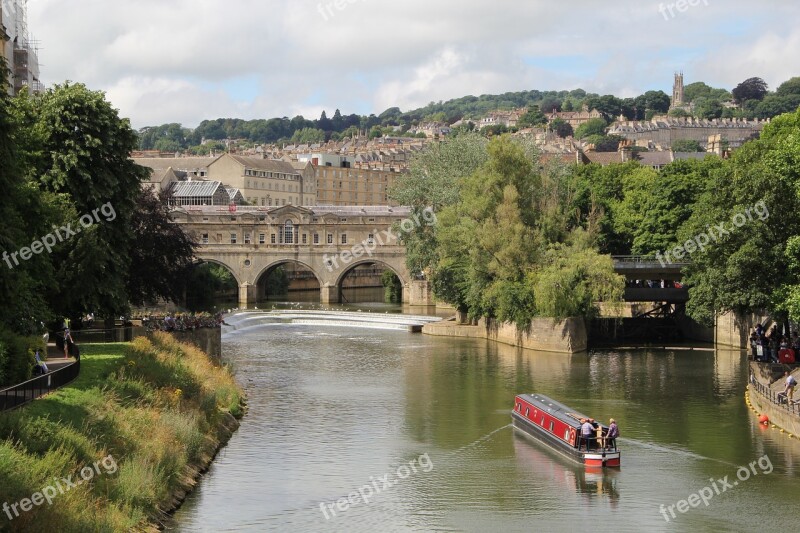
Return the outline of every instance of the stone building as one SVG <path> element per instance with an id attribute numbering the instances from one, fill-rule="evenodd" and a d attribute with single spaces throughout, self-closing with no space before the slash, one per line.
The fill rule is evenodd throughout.
<path id="1" fill-rule="evenodd" d="M 719 135 L 731 149 L 737 148 L 750 139 L 757 138 L 768 121 L 739 119 L 716 119 L 712 120 L 663 116 L 656 116 L 650 121 L 624 121 L 613 124 L 607 134 L 621 136 L 637 145 L 652 149 L 669 150 L 675 140 L 693 140 L 698 142 L 703 149 L 707 149 L 709 137 Z"/>
<path id="2" fill-rule="evenodd" d="M 296 170 L 292 164 L 284 161 L 242 156 L 226 153 L 208 165 L 208 178 L 240 190 L 249 205 L 263 206 L 302 205 L 307 202 L 315 200 L 315 187 L 313 181 Z"/>
<path id="3" fill-rule="evenodd" d="M 315 168 L 317 188 L 316 200 L 318 205 L 339 206 L 347 206 L 392 205 L 388 197 L 388 191 L 395 181 L 401 174 L 397 172 L 359 168 L 349 168 L 320 166 Z"/>
<path id="4" fill-rule="evenodd" d="M 2 55 L 5 59 L 9 70 L 8 89 L 11 94 L 17 94 L 24 89 L 28 89 L 31 93 L 38 93 L 45 89 L 41 82 L 38 58 L 38 42 L 28 33 L 27 20 L 27 6 L 25 0 L 3 0 L 0 9 L 0 40 L 2 44 Z"/>
<path id="5" fill-rule="evenodd" d="M 556 119 L 560 119 L 566 122 L 575 129 L 579 126 L 593 119 L 599 118 L 603 118 L 602 114 L 595 109 L 589 110 L 587 105 L 585 103 L 581 111 L 571 112 L 553 112 L 545 115 L 550 123 L 551 122 Z"/>

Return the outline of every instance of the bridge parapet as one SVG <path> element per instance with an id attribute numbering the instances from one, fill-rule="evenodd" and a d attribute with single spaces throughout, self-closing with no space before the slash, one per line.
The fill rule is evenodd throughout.
<path id="1" fill-rule="evenodd" d="M 628 279 L 654 279 L 677 280 L 682 279 L 682 270 L 691 263 L 686 262 L 676 263 L 660 260 L 654 256 L 611 256 L 614 264 L 614 269 L 617 274 L 624 275 Z"/>

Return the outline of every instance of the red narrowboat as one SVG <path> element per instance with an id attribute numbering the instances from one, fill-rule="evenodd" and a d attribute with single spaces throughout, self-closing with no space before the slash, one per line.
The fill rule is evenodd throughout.
<path id="1" fill-rule="evenodd" d="M 512 417 L 514 427 L 548 445 L 560 453 L 588 467 L 620 467 L 620 453 L 616 446 L 615 439 L 606 443 L 603 438 L 598 442 L 597 438 L 590 439 L 588 443 L 581 437 L 582 420 L 593 420 L 546 396 L 539 394 L 523 394 L 516 397 Z M 598 423 L 604 437 L 609 428 Z"/>

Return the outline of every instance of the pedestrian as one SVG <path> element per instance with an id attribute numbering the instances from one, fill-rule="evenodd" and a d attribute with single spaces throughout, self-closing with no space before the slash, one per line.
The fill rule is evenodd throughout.
<path id="1" fill-rule="evenodd" d="M 787 400 L 787 405 L 792 403 L 793 392 L 797 384 L 796 380 L 791 374 L 788 370 L 785 373 L 786 378 L 785 385 L 784 394 Z"/>
<path id="2" fill-rule="evenodd" d="M 610 422 L 606 436 L 606 449 L 613 447 L 614 450 L 616 450 L 616 440 L 619 436 L 619 429 L 617 424 L 614 418 L 610 418 Z"/>
<path id="3" fill-rule="evenodd" d="M 585 419 L 581 419 L 581 430 L 582 444 L 585 443 L 586 445 L 586 452 L 590 451 L 590 442 L 593 437 L 594 429 L 592 425 L 589 421 Z M 579 451 L 581 448 L 579 445 Z"/>
<path id="4" fill-rule="evenodd" d="M 69 358 L 69 351 L 71 346 L 74 342 L 71 335 L 69 328 L 65 328 L 63 333 L 64 339 L 64 359 Z"/>
<path id="5" fill-rule="evenodd" d="M 34 355 L 35 355 L 36 365 L 39 369 L 41 375 L 49 373 L 49 369 L 41 358 L 40 354 L 40 350 L 37 348 Z"/>

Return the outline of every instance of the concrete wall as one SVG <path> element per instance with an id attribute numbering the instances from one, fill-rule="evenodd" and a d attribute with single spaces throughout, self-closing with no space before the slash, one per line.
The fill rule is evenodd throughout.
<path id="1" fill-rule="evenodd" d="M 540 351 L 572 354 L 587 351 L 587 332 L 584 320 L 580 318 L 570 318 L 560 322 L 555 322 L 547 317 L 532 320 L 529 332 L 520 331 L 514 324 L 506 323 L 499 323 L 493 320 L 481 319 L 477 325 L 466 325 L 451 321 L 428 324 L 423 327 L 423 333 L 438 336 L 482 338 L 513 346 Z"/>
<path id="2" fill-rule="evenodd" d="M 759 414 L 766 414 L 769 418 L 771 423 L 793 435 L 800 435 L 800 417 L 773 403 L 768 399 L 759 393 L 752 385 L 749 389 L 749 397 L 752 408 Z M 751 362 L 751 368 L 756 380 L 765 385 L 770 386 L 771 382 L 770 378 L 774 373 L 769 365 L 765 365 L 757 363 Z M 784 380 L 778 379 L 771 388 L 778 391 L 783 391 L 782 384 Z M 796 370 L 794 373 L 796 380 L 800 371 Z M 797 391 L 794 396 L 797 398 Z"/>
<path id="3" fill-rule="evenodd" d="M 747 349 L 749 336 L 752 330 L 757 324 L 766 322 L 769 317 L 765 314 L 752 314 L 741 316 L 730 312 L 717 315 L 715 327 L 715 337 L 714 342 L 717 344 Z"/>

